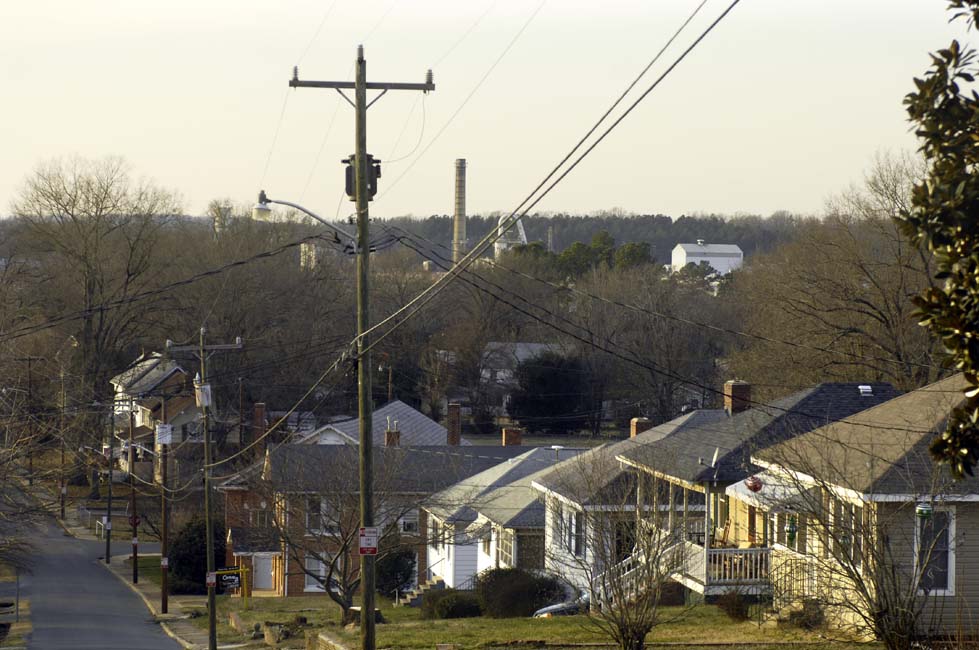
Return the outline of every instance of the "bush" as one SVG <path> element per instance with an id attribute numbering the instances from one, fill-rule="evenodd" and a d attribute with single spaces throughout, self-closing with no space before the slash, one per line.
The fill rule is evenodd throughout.
<path id="1" fill-rule="evenodd" d="M 443 599 L 459 592 L 453 589 L 441 589 L 427 592 L 423 594 L 421 604 L 421 614 L 423 619 L 432 619 L 437 618 L 436 609 L 439 602 Z"/>
<path id="2" fill-rule="evenodd" d="M 434 609 L 435 616 L 440 619 L 466 618 L 480 616 L 482 612 L 478 599 L 473 593 L 457 592 L 448 594 L 437 601 Z"/>
<path id="3" fill-rule="evenodd" d="M 395 590 L 403 593 L 412 583 L 415 571 L 415 553 L 411 548 L 403 547 L 391 551 L 387 553 L 377 561 L 376 570 L 376 588 L 377 592 L 389 597 L 394 595 Z"/>
<path id="4" fill-rule="evenodd" d="M 565 596 L 565 590 L 557 579 L 547 576 L 538 576 L 521 569 L 509 568 L 487 570 L 478 576 L 475 582 L 475 590 L 484 614 L 491 617 L 502 618 L 529 616 L 542 607 L 561 601 Z"/>
<path id="5" fill-rule="evenodd" d="M 718 599 L 717 606 L 728 615 L 728 617 L 735 621 L 746 621 L 749 617 L 749 604 L 742 594 L 735 590 L 730 590 L 721 595 Z"/>
<path id="6" fill-rule="evenodd" d="M 793 611 L 788 616 L 789 623 L 797 627 L 809 630 L 817 629 L 823 626 L 825 619 L 824 613 L 821 605 L 818 600 L 809 599 L 803 600 L 803 605 L 801 610 Z"/>
<path id="7" fill-rule="evenodd" d="M 203 519 L 195 518 L 186 524 L 176 535 L 169 549 L 171 585 L 170 592 L 176 594 L 194 594 L 206 592 L 206 526 Z M 225 554 L 225 541 L 223 533 L 215 529 L 214 542 L 215 568 L 223 567 Z"/>

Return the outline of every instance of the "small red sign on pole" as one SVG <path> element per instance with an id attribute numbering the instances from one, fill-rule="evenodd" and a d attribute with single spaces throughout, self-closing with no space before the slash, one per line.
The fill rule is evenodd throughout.
<path id="1" fill-rule="evenodd" d="M 216 587 L 216 572 L 208 572 L 206 576 L 206 587 Z"/>
<path id="2" fill-rule="evenodd" d="M 360 555 L 377 555 L 378 551 L 378 527 L 361 527 L 359 537 L 359 551 Z"/>

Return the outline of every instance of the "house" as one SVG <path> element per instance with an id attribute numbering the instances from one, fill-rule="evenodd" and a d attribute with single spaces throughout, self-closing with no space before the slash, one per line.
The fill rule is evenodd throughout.
<path id="1" fill-rule="evenodd" d="M 590 592 L 595 582 L 610 565 L 625 559 L 632 550 L 631 540 L 635 537 L 637 493 L 636 472 L 620 463 L 617 457 L 637 446 L 648 444 L 683 430 L 698 431 L 727 416 L 722 409 L 705 409 L 691 412 L 652 428 L 644 418 L 634 418 L 631 423 L 630 438 L 586 451 L 573 459 L 541 473 L 533 478 L 531 485 L 545 505 L 545 570 L 562 578 L 580 592 Z M 612 536 L 610 551 L 607 555 L 596 541 L 607 534 Z"/>
<path id="2" fill-rule="evenodd" d="M 511 567 L 540 571 L 545 569 L 545 507 L 531 488 L 532 481 L 555 465 L 574 457 L 581 450 L 558 448 L 533 448 L 433 495 L 424 502 L 422 508 L 430 533 L 426 550 L 429 580 L 441 581 L 450 588 L 471 589 L 473 578 L 482 571 L 490 568 Z"/>
<path id="3" fill-rule="evenodd" d="M 225 497 L 227 565 L 251 568 L 253 588 L 283 596 L 323 593 L 323 582 L 332 579 L 322 558 L 333 558 L 336 572 L 356 571 L 356 563 L 348 555 L 354 548 L 359 527 L 358 486 L 358 447 L 345 444 L 285 444 L 268 451 L 264 459 L 224 482 L 217 488 Z M 417 514 L 420 503 L 434 493 L 525 452 L 526 448 L 442 445 L 402 447 L 380 446 L 374 452 L 374 498 L 375 520 L 384 531 L 380 544 L 401 544 L 418 548 L 416 567 L 422 581 L 427 575 L 423 542 L 427 534 L 426 521 Z"/>
<path id="4" fill-rule="evenodd" d="M 144 354 L 130 367 L 110 380 L 114 392 L 115 434 L 128 441 L 131 411 L 134 441 L 138 444 L 137 463 L 146 462 L 151 447 L 155 458 L 159 457 L 160 445 L 156 443 L 155 431 L 158 424 L 169 424 L 172 428 L 171 444 L 202 442 L 200 409 L 196 405 L 193 392 L 192 375 L 178 363 L 158 353 Z M 159 479 L 160 467 L 157 461 L 154 473 Z"/>
<path id="5" fill-rule="evenodd" d="M 516 371 L 521 364 L 545 353 L 567 354 L 567 347 L 561 344 L 553 343 L 507 342 L 488 342 L 483 351 L 481 359 L 481 372 L 480 381 L 487 393 L 490 406 L 497 417 L 508 415 L 509 397 L 511 393 L 517 386 Z"/>
<path id="6" fill-rule="evenodd" d="M 736 588 L 747 594 L 769 593 L 770 552 L 774 534 L 756 508 L 732 507 L 725 487 L 744 480 L 759 470 L 751 462 L 751 455 L 757 451 L 833 422 L 839 421 L 898 396 L 899 392 L 889 384 L 825 383 L 795 393 L 765 405 L 752 406 L 749 383 L 729 380 L 724 386 L 724 406 L 730 416 L 701 427 L 681 429 L 672 434 L 645 444 L 634 445 L 617 456 L 622 463 L 648 477 L 652 484 L 648 497 L 655 498 L 657 505 L 674 504 L 668 510 L 668 520 L 654 524 L 669 529 L 685 546 L 686 564 L 675 579 L 691 591 L 711 597 Z"/>
<path id="7" fill-rule="evenodd" d="M 679 243 L 672 249 L 671 260 L 671 267 L 674 272 L 679 271 L 689 264 L 698 265 L 705 261 L 721 275 L 725 275 L 741 267 L 743 263 L 743 253 L 739 246 L 732 244 L 709 244 L 700 239 L 693 243 Z"/>
<path id="8" fill-rule="evenodd" d="M 469 443 L 461 439 L 461 423 L 458 405 L 449 405 L 447 420 L 450 425 L 451 431 L 400 400 L 394 400 L 375 410 L 372 417 L 372 434 L 375 446 L 383 446 L 390 443 L 391 434 L 396 434 L 397 440 L 395 446 L 413 446 L 468 445 Z M 329 423 L 307 434 L 298 436 L 298 440 L 308 444 L 331 445 L 343 444 L 348 445 L 359 445 L 359 418 L 347 418 Z"/>
<path id="9" fill-rule="evenodd" d="M 874 612 L 884 609 L 906 613 L 917 634 L 945 635 L 973 628 L 962 616 L 979 608 L 979 584 L 973 572 L 979 557 L 979 541 L 969 534 L 979 527 L 979 479 L 971 475 L 954 481 L 944 465 L 936 465 L 927 450 L 932 440 L 944 430 L 951 411 L 963 403 L 967 383 L 961 373 L 752 454 L 753 463 L 765 469 L 746 480 L 726 487 L 732 503 L 742 510 L 752 508 L 773 532 L 771 543 L 771 579 L 776 608 L 787 609 L 806 601 L 818 603 L 835 626 L 881 637 L 881 631 L 873 629 Z"/>

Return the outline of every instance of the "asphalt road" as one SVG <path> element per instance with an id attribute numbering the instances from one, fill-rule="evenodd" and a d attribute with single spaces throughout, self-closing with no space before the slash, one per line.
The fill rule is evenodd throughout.
<path id="1" fill-rule="evenodd" d="M 165 634 L 158 624 L 154 623 L 142 600 L 116 577 L 97 564 L 105 549 L 104 542 L 81 540 L 67 536 L 55 521 L 43 523 L 37 537 L 38 552 L 32 574 L 21 579 L 22 594 L 31 597 L 31 617 L 33 629 L 27 646 L 33 650 L 73 649 L 78 650 L 179 650 L 181 646 Z M 126 554 L 131 548 L 126 537 L 120 544 L 113 544 L 113 554 Z M 146 545 L 146 552 L 154 550 L 152 545 Z"/>

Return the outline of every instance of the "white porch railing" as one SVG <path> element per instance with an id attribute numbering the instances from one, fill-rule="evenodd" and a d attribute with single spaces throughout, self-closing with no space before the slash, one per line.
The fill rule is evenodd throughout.
<path id="1" fill-rule="evenodd" d="M 770 569 L 770 548 L 731 549 L 723 548 L 721 549 L 709 549 L 707 557 L 707 584 L 716 585 L 738 585 L 762 583 L 769 581 Z"/>

